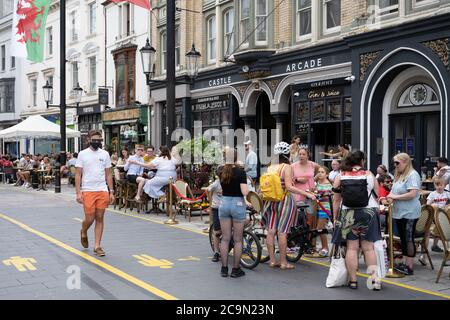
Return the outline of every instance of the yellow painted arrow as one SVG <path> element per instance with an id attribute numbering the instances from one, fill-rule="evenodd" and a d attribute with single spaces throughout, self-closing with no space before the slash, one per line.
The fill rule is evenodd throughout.
<path id="1" fill-rule="evenodd" d="M 173 263 L 167 260 L 163 259 L 159 259 L 143 254 L 139 255 L 133 255 L 134 258 L 138 260 L 139 263 L 145 266 L 150 267 L 158 267 L 162 269 L 169 269 L 173 267 Z"/>
<path id="2" fill-rule="evenodd" d="M 3 264 L 7 266 L 12 266 L 16 267 L 17 270 L 21 272 L 37 270 L 33 263 L 37 263 L 37 261 L 33 258 L 23 258 L 19 256 L 14 256 L 6 260 L 3 260 Z"/>

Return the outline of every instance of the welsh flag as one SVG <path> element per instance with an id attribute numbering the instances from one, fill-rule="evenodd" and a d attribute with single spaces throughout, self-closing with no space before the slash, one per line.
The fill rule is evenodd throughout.
<path id="1" fill-rule="evenodd" d="M 136 5 L 146 9 L 151 10 L 150 0 L 110 0 L 115 3 L 124 2 L 128 2 Z"/>
<path id="2" fill-rule="evenodd" d="M 35 62 L 42 62 L 43 60 L 45 27 L 48 13 L 49 11 L 51 0 L 14 0 L 12 35 L 12 55 L 18 57 L 25 57 L 29 60 Z"/>

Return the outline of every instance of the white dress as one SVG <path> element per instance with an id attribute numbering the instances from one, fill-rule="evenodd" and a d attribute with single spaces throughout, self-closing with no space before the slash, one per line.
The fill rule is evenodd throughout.
<path id="1" fill-rule="evenodd" d="M 165 157 L 163 158 L 159 157 L 150 162 L 157 170 L 155 176 L 151 179 L 146 181 L 143 189 L 145 193 L 147 193 L 150 198 L 158 198 L 164 195 L 163 188 L 170 183 L 170 177 L 172 177 L 174 182 L 177 179 L 176 166 L 179 162 L 177 159 L 173 158 L 170 160 Z"/>

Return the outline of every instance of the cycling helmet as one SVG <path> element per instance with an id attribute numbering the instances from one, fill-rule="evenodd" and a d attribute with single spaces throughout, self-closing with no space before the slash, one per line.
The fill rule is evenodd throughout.
<path id="1" fill-rule="evenodd" d="M 284 142 L 278 142 L 274 147 L 274 154 L 277 155 L 283 154 L 286 155 L 290 153 L 290 146 L 288 143 Z"/>

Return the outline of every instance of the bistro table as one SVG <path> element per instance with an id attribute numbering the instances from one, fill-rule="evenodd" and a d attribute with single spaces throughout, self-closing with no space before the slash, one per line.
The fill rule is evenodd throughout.
<path id="1" fill-rule="evenodd" d="M 38 191 L 42 190 L 46 191 L 47 189 L 45 187 L 45 176 L 48 174 L 49 170 L 43 169 L 38 169 L 37 172 L 39 176 L 39 186 L 37 190 Z"/>

